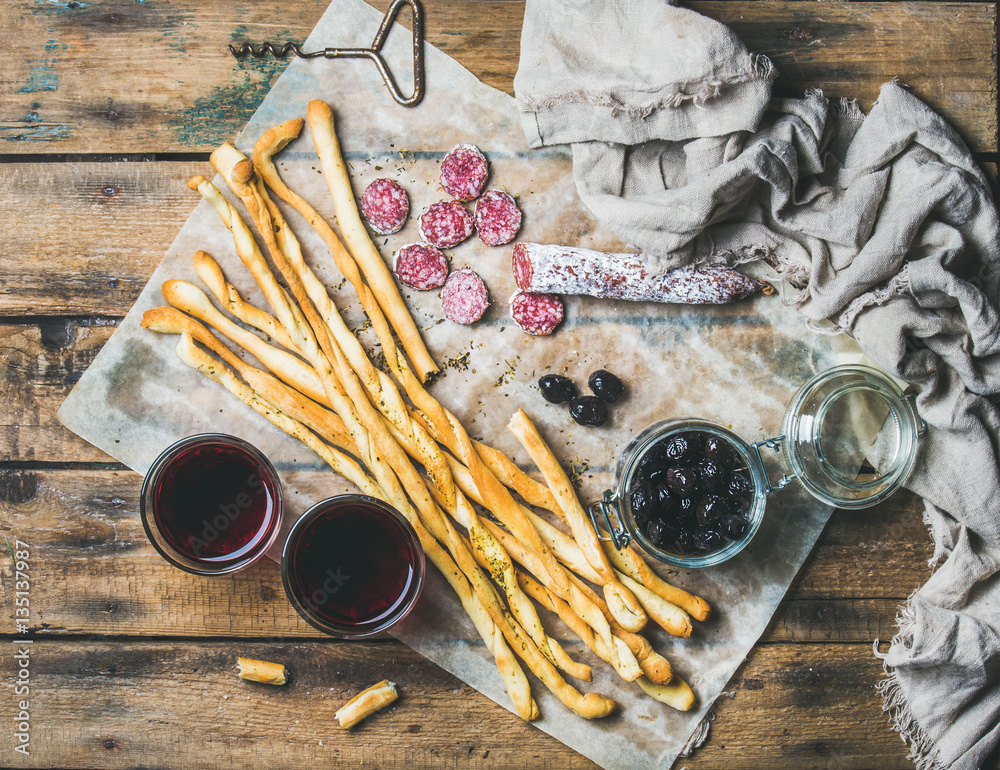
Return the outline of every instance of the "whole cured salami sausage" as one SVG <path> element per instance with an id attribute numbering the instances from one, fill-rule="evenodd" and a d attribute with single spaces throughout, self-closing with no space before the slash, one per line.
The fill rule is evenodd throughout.
<path id="1" fill-rule="evenodd" d="M 374 180 L 363 192 L 361 200 L 361 211 L 365 219 L 374 231 L 384 236 L 400 231 L 407 218 L 409 213 L 409 199 L 401 185 L 389 178 L 380 178 Z"/>
<path id="2" fill-rule="evenodd" d="M 481 318 L 489 303 L 488 291 L 481 277 L 471 269 L 465 268 L 453 272 L 449 275 L 441 291 L 440 296 L 445 316 L 456 323 L 467 324 L 473 323 Z"/>
<path id="3" fill-rule="evenodd" d="M 441 164 L 441 183 L 445 191 L 454 198 L 461 201 L 469 201 L 475 199 L 481 192 L 488 176 L 488 161 L 476 146 L 468 144 L 460 144 L 445 156 Z"/>
<path id="4" fill-rule="evenodd" d="M 624 300 L 698 304 L 720 304 L 745 298 L 765 288 L 768 284 L 727 268 L 679 268 L 661 273 L 654 272 L 644 256 L 633 254 L 609 254 L 588 249 L 518 242 L 513 249 L 512 266 L 516 284 L 521 290 L 583 295 Z"/>
<path id="5" fill-rule="evenodd" d="M 408 287 L 419 290 L 428 290 L 440 287 L 444 284 L 448 274 L 448 263 L 441 251 L 431 245 L 420 243 L 410 243 L 400 248 L 393 257 L 393 270 L 401 282 Z"/>
<path id="6" fill-rule="evenodd" d="M 474 223 L 473 217 L 462 203 L 455 201 L 441 201 L 430 206 L 422 213 L 419 219 L 419 230 L 422 238 L 432 245 L 440 249 L 451 248 L 472 235 Z"/>
<path id="7" fill-rule="evenodd" d="M 492 189 L 484 193 L 476 202 L 474 218 L 478 236 L 483 243 L 492 246 L 504 245 L 514 239 L 521 225 L 522 214 L 513 197 L 501 190 Z"/>
<path id="8" fill-rule="evenodd" d="M 565 314 L 563 303 L 556 294 L 518 291 L 509 300 L 511 316 L 518 326 L 526 333 L 539 336 L 551 334 L 563 319 Z"/>

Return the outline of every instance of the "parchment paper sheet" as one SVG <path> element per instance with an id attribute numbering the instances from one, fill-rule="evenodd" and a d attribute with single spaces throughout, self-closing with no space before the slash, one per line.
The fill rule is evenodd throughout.
<path id="1" fill-rule="evenodd" d="M 449 252 L 453 268 L 471 266 L 486 280 L 494 302 L 478 325 L 465 327 L 443 320 L 437 292 L 405 292 L 415 317 L 445 374 L 431 390 L 471 431 L 529 468 L 527 457 L 504 426 L 518 406 L 527 410 L 565 465 L 577 468 L 582 501 L 589 503 L 611 486 L 614 461 L 631 438 L 653 420 L 697 416 L 717 421 L 751 441 L 779 434 L 785 403 L 809 376 L 843 360 L 844 339 L 815 335 L 776 297 L 762 297 L 730 307 L 684 307 L 566 298 L 567 320 L 551 338 L 533 338 L 520 332 L 507 315 L 507 299 L 514 291 L 509 247 L 485 247 L 475 237 Z M 321 97 L 333 105 L 342 146 L 351 167 L 357 196 L 377 176 L 395 177 L 411 195 L 412 216 L 401 233 L 377 241 L 386 260 L 400 245 L 418 239 L 416 213 L 445 196 L 438 183 L 440 158 L 458 142 L 475 142 L 491 160 L 491 184 L 517 194 L 525 217 L 519 239 L 620 250 L 625 246 L 595 224 L 576 197 L 569 151 L 529 151 L 512 97 L 485 86 L 449 57 L 426 45 L 427 96 L 417 108 L 404 109 L 390 99 L 371 62 L 293 60 L 236 142 L 247 155 L 263 129 L 304 113 L 308 100 Z M 166 446 L 187 435 L 216 430 L 241 436 L 258 446 L 276 463 L 286 489 L 288 524 L 313 502 L 351 488 L 344 480 L 326 471 L 317 457 L 176 358 L 174 337 L 153 334 L 138 327 L 143 311 L 164 303 L 159 287 L 169 277 L 199 283 L 189 260 L 199 247 L 209 251 L 250 301 L 262 303 L 220 220 L 208 204 L 199 202 L 135 305 L 64 404 L 58 417 L 66 426 L 141 474 Z M 831 513 L 793 485 L 771 499 L 763 526 L 752 546 L 726 565 L 700 572 L 663 575 L 709 599 L 715 614 L 686 641 L 649 629 L 651 642 L 693 686 L 699 700 L 695 710 L 683 715 L 649 698 L 581 648 L 558 619 L 543 613 L 543 621 L 573 654 L 594 666 L 593 689 L 612 696 L 621 708 L 609 718 L 588 722 L 568 712 L 537 680 L 532 687 L 543 716 L 534 724 L 608 769 L 668 767 L 763 630 Z M 432 570 L 419 606 L 394 635 L 508 709 L 510 704 L 491 657 L 443 579 Z M 602 366 L 618 374 L 629 387 L 625 400 L 613 406 L 610 423 L 599 429 L 576 426 L 563 406 L 548 405 L 536 390 L 537 377 L 550 372 L 568 373 L 584 388 L 589 373 Z M 368 45 L 382 15 L 360 0 L 334 0 L 306 43 L 306 48 Z M 278 158 L 285 180 L 325 215 L 332 216 L 329 195 L 307 131 Z M 309 259 L 364 342 L 372 345 L 352 289 L 345 285 L 319 239 L 294 213 L 288 215 Z M 398 26 L 390 35 L 385 54 L 396 74 L 409 70 L 410 34 Z"/>

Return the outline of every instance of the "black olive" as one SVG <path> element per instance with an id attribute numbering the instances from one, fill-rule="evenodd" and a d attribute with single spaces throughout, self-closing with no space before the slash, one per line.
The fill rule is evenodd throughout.
<path id="1" fill-rule="evenodd" d="M 618 377 L 608 371 L 601 369 L 591 374 L 588 380 L 588 385 L 598 398 L 610 404 L 617 401 L 624 391 L 624 385 Z"/>
<path id="2" fill-rule="evenodd" d="M 655 486 L 656 494 L 656 508 L 661 518 L 666 518 L 671 512 L 674 506 L 674 498 L 670 491 L 668 486 L 664 483 L 660 483 Z"/>
<path id="3" fill-rule="evenodd" d="M 648 480 L 657 475 L 662 474 L 666 467 L 666 463 L 664 459 L 660 454 L 650 450 L 642 458 L 639 462 L 636 471 L 637 475 Z"/>
<path id="4" fill-rule="evenodd" d="M 706 551 L 711 551 L 717 549 L 724 544 L 725 540 L 721 532 L 711 528 L 705 527 L 698 527 L 693 534 L 693 540 L 695 545 L 699 550 Z"/>
<path id="5" fill-rule="evenodd" d="M 704 452 L 705 433 L 698 431 L 690 431 L 682 434 L 689 446 L 689 453 L 685 462 L 694 463 L 703 458 Z"/>
<path id="6" fill-rule="evenodd" d="M 727 488 L 728 496 L 733 500 L 740 503 L 748 502 L 753 497 L 753 485 L 749 478 L 742 471 L 736 471 L 730 476 Z"/>
<path id="7" fill-rule="evenodd" d="M 651 543 L 658 547 L 662 547 L 665 543 L 666 527 L 661 521 L 654 519 L 649 522 L 646 527 L 647 536 Z"/>
<path id="8" fill-rule="evenodd" d="M 738 540 L 744 537 L 749 530 L 750 524 L 748 520 L 742 516 L 734 514 L 726 514 L 721 517 L 717 523 L 719 530 L 727 537 L 731 540 Z"/>
<path id="9" fill-rule="evenodd" d="M 665 482 L 672 492 L 676 494 L 680 497 L 688 497 L 695 488 L 697 480 L 697 475 L 693 469 L 683 466 L 674 466 L 667 469 L 665 476 Z"/>
<path id="10" fill-rule="evenodd" d="M 701 489 L 706 491 L 713 490 L 724 482 L 724 471 L 722 466 L 718 463 L 709 459 L 705 459 L 696 466 L 698 472 Z"/>
<path id="11" fill-rule="evenodd" d="M 676 435 L 671 437 L 665 442 L 663 452 L 668 461 L 672 463 L 678 463 L 686 461 L 691 454 L 691 447 L 687 438 L 683 435 Z"/>
<path id="12" fill-rule="evenodd" d="M 571 379 L 564 376 L 556 374 L 542 376 L 537 383 L 544 398 L 551 403 L 563 403 L 572 399 L 576 396 L 576 388 Z"/>
<path id="13" fill-rule="evenodd" d="M 655 507 L 655 493 L 648 483 L 641 481 L 632 487 L 629 493 L 630 505 L 634 518 L 650 519 L 653 514 Z"/>
<path id="14" fill-rule="evenodd" d="M 574 421 L 581 425 L 596 426 L 601 426 L 607 421 L 608 415 L 607 407 L 603 401 L 593 396 L 583 396 L 572 399 L 569 408 L 570 414 Z"/>
<path id="15" fill-rule="evenodd" d="M 692 553 L 699 550 L 694 538 L 694 534 L 693 531 L 684 529 L 678 533 L 677 541 L 682 552 L 687 553 Z"/>
<path id="16" fill-rule="evenodd" d="M 723 514 L 728 513 L 728 509 L 722 498 L 716 495 L 707 495 L 698 502 L 696 509 L 696 516 L 699 523 L 705 525 L 710 523 L 720 518 Z"/>
<path id="17" fill-rule="evenodd" d="M 713 461 L 721 466 L 726 467 L 730 467 L 735 459 L 735 454 L 730 443 L 721 437 L 711 435 L 705 440 L 704 447 L 704 452 L 706 459 Z"/>

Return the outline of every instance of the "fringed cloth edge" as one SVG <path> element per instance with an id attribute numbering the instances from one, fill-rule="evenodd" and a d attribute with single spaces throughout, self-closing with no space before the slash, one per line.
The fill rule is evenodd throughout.
<path id="1" fill-rule="evenodd" d="M 876 638 L 873 644 L 873 654 L 882 661 L 886 677 L 876 685 L 876 690 L 883 699 L 882 712 L 889 715 L 892 728 L 908 746 L 910 750 L 907 758 L 915 764 L 917 770 L 945 770 L 945 765 L 941 762 L 937 746 L 915 719 L 904 695 L 893 667 L 885 662 L 887 654 L 879 651 L 880 640 Z M 901 644 L 905 647 L 912 645 L 913 629 L 916 620 L 910 599 L 905 606 L 901 606 L 897 621 L 898 632 L 892 641 L 892 645 Z"/>
<path id="2" fill-rule="evenodd" d="M 748 55 L 743 69 L 726 79 L 708 78 L 677 85 L 660 92 L 651 100 L 641 104 L 627 104 L 610 93 L 596 93 L 580 91 L 561 94 L 538 100 L 527 97 L 517 97 L 522 112 L 543 112 L 564 104 L 588 104 L 609 109 L 614 117 L 623 116 L 633 119 L 642 120 L 657 111 L 677 107 L 689 101 L 699 106 L 718 96 L 726 87 L 754 81 L 773 81 L 777 73 L 769 58 L 762 55 Z"/>

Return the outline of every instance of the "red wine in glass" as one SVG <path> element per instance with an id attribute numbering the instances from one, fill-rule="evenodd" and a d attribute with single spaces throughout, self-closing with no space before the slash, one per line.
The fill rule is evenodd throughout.
<path id="1" fill-rule="evenodd" d="M 217 434 L 209 434 L 186 439 L 170 447 L 153 465 L 144 483 L 141 504 L 144 525 L 153 544 L 167 560 L 179 567 L 198 574 L 225 574 L 245 567 L 261 556 L 277 535 L 281 511 L 280 484 L 273 467 L 259 451 L 239 438 Z"/>
<path id="2" fill-rule="evenodd" d="M 305 513 L 293 527 L 286 542 L 282 560 L 282 577 L 290 600 L 302 617 L 319 629 L 338 636 L 353 638 L 370 635 L 385 629 L 405 616 L 416 600 L 422 584 L 424 567 L 423 553 L 413 529 L 401 514 L 381 501 L 361 495 L 342 495 L 318 503 Z"/>

